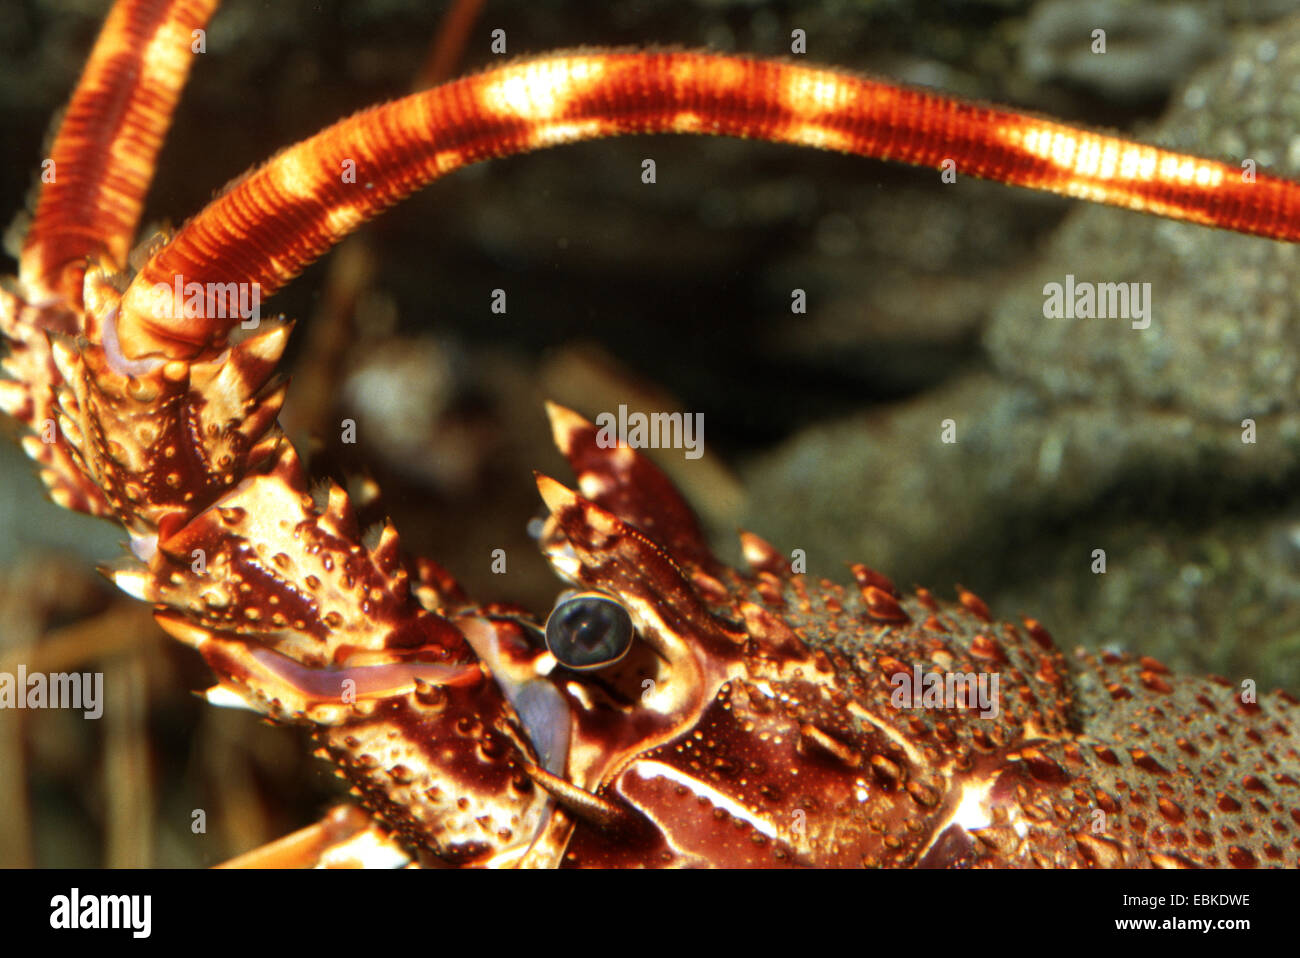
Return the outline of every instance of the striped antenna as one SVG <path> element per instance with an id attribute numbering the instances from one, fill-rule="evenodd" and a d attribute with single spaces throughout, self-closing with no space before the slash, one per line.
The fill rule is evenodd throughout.
<path id="1" fill-rule="evenodd" d="M 191 65 L 196 31 L 205 27 L 217 5 L 217 0 L 124 0 L 115 5 L 99 35 L 42 168 L 42 186 L 34 217 L 20 253 L 20 276 L 33 306 L 59 301 L 73 308 L 81 307 L 81 282 L 88 256 L 102 257 L 112 268 L 123 269 L 134 238 L 157 156 Z"/>
<path id="2" fill-rule="evenodd" d="M 522 61 L 363 111 L 286 150 L 250 173 L 186 224 L 145 266 L 124 297 L 119 329 L 123 350 L 132 357 L 156 353 L 185 359 L 222 346 L 236 318 L 186 312 L 176 300 L 178 280 L 203 284 L 254 284 L 267 297 L 363 222 L 431 181 L 466 164 L 566 143 L 622 134 L 671 132 L 726 135 L 801 145 L 940 168 L 950 160 L 958 173 L 1286 241 L 1300 238 L 1300 184 L 1263 174 L 1251 178 L 1230 164 L 1177 153 L 1003 109 L 830 70 L 778 62 L 686 52 L 584 52 Z"/>

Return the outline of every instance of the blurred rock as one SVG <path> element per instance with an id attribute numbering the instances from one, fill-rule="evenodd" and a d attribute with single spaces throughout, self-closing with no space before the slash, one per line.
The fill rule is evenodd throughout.
<path id="1" fill-rule="evenodd" d="M 1213 660 L 1245 668 L 1290 649 L 1296 625 L 1273 611 L 1296 586 L 1296 567 L 1249 545 L 1255 535 L 1272 539 L 1277 515 L 1300 506 L 1293 491 L 1300 451 L 1300 292 L 1297 247 L 1081 205 L 1024 274 L 1008 283 L 983 340 L 993 373 L 967 376 L 908 402 L 805 431 L 744 470 L 752 501 L 748 525 L 766 530 L 779 545 L 806 548 L 811 566 L 827 572 L 846 557 L 873 563 L 900 579 L 938 586 L 955 579 L 982 591 L 996 609 L 1005 594 L 1024 612 L 1043 619 L 1063 643 L 1121 641 L 1189 668 L 1204 668 L 1206 647 L 1219 650 Z M 1292 177 L 1300 171 L 1300 149 L 1290 147 L 1300 126 L 1300 99 L 1291 80 L 1300 65 L 1300 20 L 1235 37 L 1229 55 L 1192 77 L 1151 139 L 1180 149 L 1225 156 L 1250 155 Z M 1070 274 L 1087 281 L 1151 283 L 1154 312 L 1149 330 L 1135 330 L 1127 320 L 1043 318 L 1044 288 Z M 1214 600 L 1195 604 L 1187 595 L 1148 587 L 1181 575 L 1186 555 L 1215 554 L 1222 539 L 1243 556 L 1216 575 Z M 1126 557 L 1120 579 L 1085 578 L 1090 549 L 1110 545 Z M 1127 535 L 1132 525 L 1182 520 L 1164 555 Z M 949 417 L 957 423 L 957 444 L 939 444 L 940 423 Z M 1060 551 L 1080 557 L 1065 571 L 1043 560 Z M 1297 688 L 1293 669 L 1271 668 L 1279 683 Z M 1258 441 L 1244 444 L 1242 419 L 1254 419 Z"/>
<path id="2" fill-rule="evenodd" d="M 1165 94 L 1171 85 L 1222 47 L 1222 11 L 1204 3 L 1109 0 L 1050 0 L 1035 5 L 1026 24 L 1020 52 L 1022 68 L 1035 80 L 1062 80 L 1092 89 L 1110 98 L 1139 101 Z M 1105 53 L 1093 52 L 1094 30 L 1105 30 Z"/>

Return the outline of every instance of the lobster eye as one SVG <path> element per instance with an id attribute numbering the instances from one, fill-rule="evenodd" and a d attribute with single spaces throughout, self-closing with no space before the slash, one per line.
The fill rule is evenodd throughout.
<path id="1" fill-rule="evenodd" d="M 595 669 L 614 663 L 623 657 L 631 646 L 634 631 L 630 615 L 620 603 L 606 596 L 595 593 L 578 593 L 562 597 L 547 619 L 545 634 L 548 649 L 562 665 L 575 670 Z"/>

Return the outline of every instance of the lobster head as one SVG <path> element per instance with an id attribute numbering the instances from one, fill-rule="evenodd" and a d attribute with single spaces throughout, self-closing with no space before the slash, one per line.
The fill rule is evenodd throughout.
<path id="1" fill-rule="evenodd" d="M 946 864 L 970 859 L 972 830 L 988 847 L 1013 848 L 1052 817 L 1051 794 L 1066 777 L 1057 763 L 1090 761 L 1061 743 L 1071 722 L 1067 667 L 1042 629 L 995 628 L 978 598 L 942 607 L 923 591 L 906 599 L 880 574 L 854 565 L 856 588 L 808 583 L 762 540 L 741 536 L 749 573 L 734 572 L 714 558 L 688 506 L 658 469 L 568 410 L 550 408 L 555 438 L 577 473 L 578 493 L 544 476 L 537 481 L 548 511 L 540 547 L 568 589 L 545 620 L 505 606 L 472 602 L 436 562 L 407 559 L 391 524 L 364 531 L 343 488 L 312 483 L 275 423 L 286 389 L 274 376 L 290 327 L 258 315 L 257 305 L 363 222 L 441 175 L 485 158 L 619 133 L 704 131 L 891 156 L 894 122 L 917 95 L 832 71 L 695 53 L 581 53 L 514 63 L 360 113 L 288 148 L 235 182 L 174 234 L 150 238 L 128 257 L 158 149 L 213 2 L 119 2 L 107 21 L 52 148 L 50 167 L 12 284 L 0 285 L 0 333 L 9 344 L 0 407 L 36 432 L 25 443 L 57 503 L 123 523 L 132 552 L 108 571 L 125 591 L 155 605 L 162 626 L 201 652 L 220 681 L 207 697 L 315 728 L 324 755 L 407 848 L 428 859 L 457 864 Z M 1006 672 L 1016 691 L 976 723 L 894 699 L 911 662 L 932 662 L 949 673 Z M 1017 181 L 1069 191 L 1056 179 L 1042 179 L 1036 155 Z M 939 163 L 948 144 L 899 158 Z M 1112 198 L 1142 208 L 1144 193 Z"/>
<path id="2" fill-rule="evenodd" d="M 536 480 L 548 513 L 538 541 L 565 588 L 549 616 L 470 599 L 438 563 L 406 557 L 390 523 L 364 530 L 343 488 L 311 484 L 295 452 L 274 425 L 285 385 L 272 376 L 289 331 L 277 320 L 182 362 L 130 350 L 128 299 L 136 278 L 94 264 L 85 274 L 80 336 L 33 336 L 27 356 L 54 388 L 15 393 L 33 423 L 45 407 L 60 421 L 56 443 L 40 449 L 54 495 L 78 497 L 126 525 L 133 553 L 107 570 L 123 590 L 153 604 L 165 630 L 199 650 L 220 680 L 207 698 L 313 728 L 326 757 L 403 846 L 430 863 L 552 865 L 954 864 L 975 859 L 972 833 L 1010 855 L 1031 829 L 1053 830 L 1045 809 L 1066 780 L 1063 740 L 1072 726 L 1069 668 L 1041 627 L 994 626 L 983 602 L 963 591 L 960 605 L 940 604 L 922 589 L 906 599 L 879 572 L 853 565 L 856 588 L 809 581 L 759 537 L 741 534 L 746 574 L 715 559 L 690 508 L 662 471 L 566 408 L 548 407 L 555 439 L 577 475 L 577 492 L 546 476 Z M 932 662 L 949 674 L 1005 673 L 1014 687 L 990 713 L 928 711 L 896 693 L 916 662 Z M 14 297 L 3 315 L 23 316 Z"/>
<path id="3" fill-rule="evenodd" d="M 359 548 L 347 546 L 356 525 L 342 489 L 318 493 L 309 506 L 291 491 L 301 479 L 283 464 L 258 482 L 260 493 L 228 497 L 210 523 L 202 517 L 160 545 L 159 556 L 172 564 L 196 552 L 214 555 L 205 577 L 238 583 L 215 604 L 245 609 L 206 624 L 176 610 L 178 595 L 164 598 L 173 609 L 158 613 L 164 628 L 200 650 L 222 681 L 207 697 L 315 726 L 322 749 L 375 814 L 424 857 L 458 864 L 764 863 L 797 858 L 797 843 L 782 840 L 771 808 L 761 811 L 719 779 L 739 775 L 771 805 L 778 794 L 764 779 L 784 758 L 760 756 L 759 737 L 782 744 L 781 730 L 769 735 L 749 720 L 743 732 L 751 758 L 745 767 L 699 766 L 705 714 L 751 673 L 755 654 L 782 670 L 817 667 L 795 635 L 737 596 L 746 581 L 714 559 L 690 509 L 661 470 L 627 445 L 604 442 L 596 427 L 568 409 L 548 405 L 555 439 L 577 473 L 579 493 L 539 474 L 538 487 L 549 513 L 538 537 L 543 553 L 566 584 L 548 617 L 534 617 L 517 607 L 472 602 L 440 565 L 416 559 L 407 578 L 388 527 Z M 281 609 L 281 633 L 246 629 L 248 607 Z M 780 564 L 769 548 L 747 535 L 747 548 L 762 565 Z M 169 578 L 175 590 L 201 588 L 196 578 L 180 570 Z M 325 611 L 360 594 L 352 616 Z M 272 538 L 297 546 L 267 557 Z M 114 578 L 129 588 L 130 572 L 120 568 Z M 383 641 L 357 636 L 379 626 Z M 799 730 L 779 722 L 791 745 Z M 299 628 L 314 617 L 329 629 Z M 401 603 L 403 585 L 416 601 Z"/>
<path id="4" fill-rule="evenodd" d="M 1066 729 L 1065 665 L 1041 628 L 1007 650 L 989 635 L 987 608 L 967 592 L 961 605 L 941 607 L 926 591 L 905 600 L 880 573 L 855 565 L 856 591 L 823 582 L 812 589 L 770 545 L 742 533 L 747 575 L 715 559 L 691 510 L 663 473 L 632 448 L 607 441 L 592 423 L 551 404 L 553 436 L 577 474 L 577 492 L 544 475 L 536 479 L 549 514 L 539 535 L 541 550 L 567 587 L 544 619 L 506 605 L 474 603 L 434 562 L 417 560 L 407 581 L 387 528 L 362 547 L 344 545 L 354 533 L 342 491 L 317 496 L 318 516 L 289 523 L 294 497 L 249 499 L 248 509 L 205 531 L 203 517 L 159 549 L 175 557 L 201 541 L 220 551 L 233 534 L 245 544 L 215 564 L 246 584 L 269 547 L 247 533 L 296 541 L 301 551 L 269 558 L 281 583 L 252 605 L 285 609 L 292 590 L 309 599 L 298 614 L 329 617 L 328 604 L 361 595 L 360 618 L 338 617 L 310 643 L 293 626 L 280 634 L 201 626 L 174 611 L 159 612 L 164 627 L 201 650 L 222 681 L 208 696 L 315 726 L 324 757 L 332 761 L 374 813 L 427 862 L 503 865 L 724 865 L 954 863 L 971 854 L 969 829 L 1019 842 L 1025 827 L 1007 816 L 1019 799 L 1061 784 L 1047 776 L 1044 785 L 1002 755 L 1014 739 Z M 1013 666 L 1026 683 L 1004 715 L 955 722 L 898 709 L 895 680 L 912 661 L 937 657 L 955 669 L 978 669 L 980 659 Z M 313 574 L 286 592 L 302 569 L 330 567 L 332 584 Z M 380 628 L 381 643 L 361 639 L 368 625 Z M 419 600 L 403 606 L 403 588 Z"/>

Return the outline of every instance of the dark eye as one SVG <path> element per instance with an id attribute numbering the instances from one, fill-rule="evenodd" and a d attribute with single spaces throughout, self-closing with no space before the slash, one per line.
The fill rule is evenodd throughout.
<path id="1" fill-rule="evenodd" d="M 560 599 L 546 622 L 546 643 L 549 650 L 562 665 L 575 670 L 594 669 L 614 663 L 623 657 L 631 646 L 634 630 L 630 616 L 623 606 L 611 598 L 594 593 L 581 593 Z"/>

